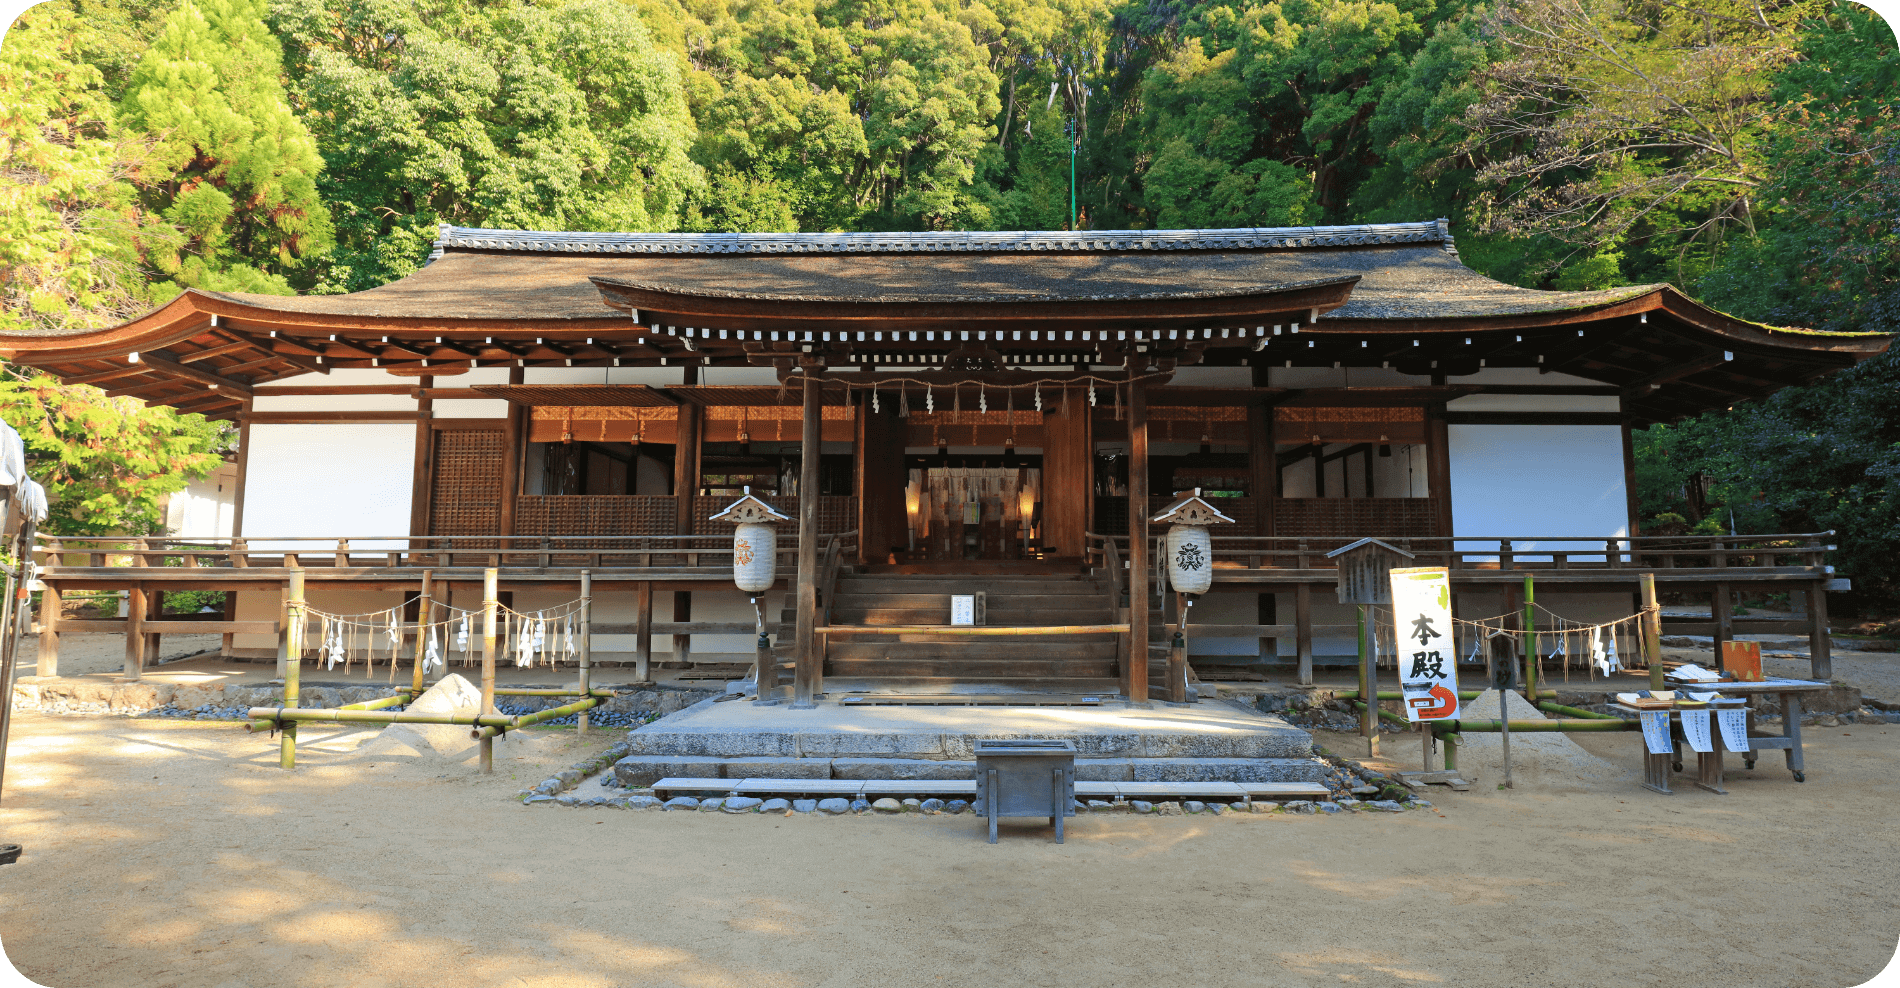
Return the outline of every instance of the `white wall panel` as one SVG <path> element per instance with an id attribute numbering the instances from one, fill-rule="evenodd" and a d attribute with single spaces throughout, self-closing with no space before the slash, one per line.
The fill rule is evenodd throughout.
<path id="1" fill-rule="evenodd" d="M 1580 536 L 1599 538 L 1628 535 L 1621 430 L 1614 426 L 1526 425 L 1449 425 L 1448 430 L 1454 533 L 1493 537 Z M 1556 547 L 1555 542 L 1518 542 L 1514 548 Z M 1589 543 L 1567 543 L 1564 548 L 1589 548 Z"/>
<path id="2" fill-rule="evenodd" d="M 252 425 L 250 433 L 245 501 L 244 534 L 266 536 L 333 536 L 400 535 L 409 532 L 413 471 L 415 427 L 407 423 L 376 424 Z M 369 550 L 377 547 L 365 542 L 357 548 Z"/>

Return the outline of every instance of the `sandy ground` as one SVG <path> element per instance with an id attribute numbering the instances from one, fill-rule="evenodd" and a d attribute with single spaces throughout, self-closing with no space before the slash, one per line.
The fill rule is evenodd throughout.
<path id="1" fill-rule="evenodd" d="M 1890 835 L 1898 725 L 1810 730 L 1808 784 L 1796 785 L 1766 757 L 1761 771 L 1733 775 L 1729 797 L 1691 790 L 1660 797 L 1623 782 L 1583 791 L 1433 791 L 1439 811 L 1340 817 L 1077 817 L 1059 847 L 1044 826 L 1018 820 L 995 847 L 982 842 L 975 818 L 804 818 L 525 808 L 509 800 L 517 789 L 615 740 L 619 733 L 525 732 L 502 744 L 494 778 L 441 762 L 370 762 L 352 751 L 371 734 L 306 728 L 298 772 L 282 773 L 271 741 L 227 725 L 26 716 L 16 718 L 0 837 L 27 846 L 20 863 L 0 869 L 0 944 L 23 973 L 46 986 L 686 985 L 693 986 L 1311 984 L 1855 986 L 1892 958 L 1900 925 L 1900 849 Z M 1635 736 L 1585 736 L 1591 751 L 1636 771 Z M 1410 761 L 1415 749 L 1388 738 L 1387 754 Z M 1354 756 L 1357 738 L 1331 737 L 1325 743 Z"/>
<path id="2" fill-rule="evenodd" d="M 125 657 L 125 637 L 116 633 L 69 633 L 61 635 L 59 664 L 62 677 L 123 672 Z M 161 635 L 158 662 L 164 663 L 206 652 L 216 653 L 221 647 L 222 636 L 218 634 Z M 38 634 L 23 637 L 17 660 L 17 675 L 23 677 L 37 675 Z M 154 660 L 147 658 L 148 669 Z"/>

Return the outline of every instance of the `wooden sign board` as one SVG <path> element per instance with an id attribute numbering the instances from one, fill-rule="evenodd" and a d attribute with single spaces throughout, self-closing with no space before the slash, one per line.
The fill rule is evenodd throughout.
<path id="1" fill-rule="evenodd" d="M 1752 641 L 1727 641 L 1722 643 L 1721 669 L 1734 675 L 1737 680 L 1748 682 L 1758 682 L 1763 680 L 1761 643 Z"/>

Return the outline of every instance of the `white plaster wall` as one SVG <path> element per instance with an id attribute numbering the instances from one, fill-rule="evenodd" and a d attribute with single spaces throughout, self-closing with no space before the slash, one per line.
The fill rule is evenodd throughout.
<path id="1" fill-rule="evenodd" d="M 1447 403 L 1447 410 L 1453 412 L 1500 411 L 1620 412 L 1620 400 L 1615 396 L 1571 395 L 1533 395 L 1477 394 L 1457 398 Z"/>
<path id="2" fill-rule="evenodd" d="M 1513 538 L 1517 550 L 1544 548 L 1588 549 L 1590 542 L 1515 541 L 1541 535 L 1601 538 L 1627 535 L 1628 506 L 1625 493 L 1621 431 L 1614 426 L 1536 425 L 1449 425 L 1448 431 L 1454 534 Z M 1477 542 L 1460 544 L 1461 549 L 1473 550 L 1485 547 Z"/>
<path id="3" fill-rule="evenodd" d="M 228 536 L 232 534 L 236 487 L 236 465 L 225 461 L 209 476 L 193 481 L 183 490 L 170 495 L 166 503 L 166 530 L 173 535 L 189 537 L 198 536 Z"/>
<path id="4" fill-rule="evenodd" d="M 245 497 L 245 535 L 341 537 L 345 536 L 400 535 L 409 532 L 414 462 L 415 426 L 407 423 L 325 424 L 298 425 L 258 424 L 251 426 Z M 396 543 L 360 543 L 352 547 L 366 551 L 401 546 Z M 252 543 L 254 549 L 284 548 L 295 543 Z"/>

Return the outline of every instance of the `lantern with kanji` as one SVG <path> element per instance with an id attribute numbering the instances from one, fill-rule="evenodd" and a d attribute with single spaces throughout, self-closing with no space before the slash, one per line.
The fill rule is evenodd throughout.
<path id="1" fill-rule="evenodd" d="M 736 525 L 734 536 L 734 580 L 738 588 L 749 593 L 757 593 L 770 589 L 775 581 L 776 539 L 774 525 L 791 519 L 751 493 L 747 486 L 743 497 L 708 520 L 730 522 Z"/>
<path id="2" fill-rule="evenodd" d="M 1181 498 L 1150 519 L 1151 523 L 1166 523 L 1170 525 L 1166 538 L 1169 581 L 1177 592 L 1190 595 L 1204 594 L 1211 587 L 1213 562 L 1208 526 L 1216 524 L 1230 524 L 1235 522 L 1201 497 L 1201 488 L 1195 488 L 1190 495 Z"/>

